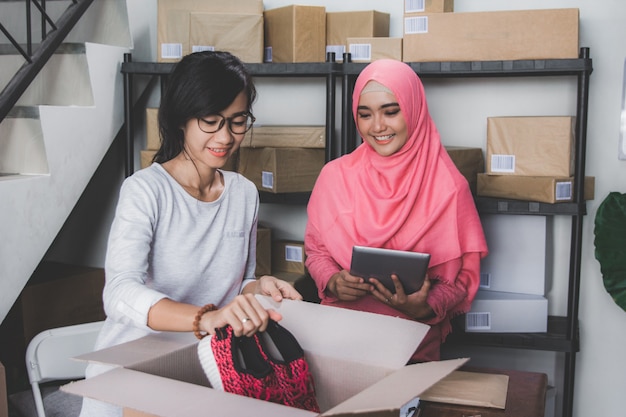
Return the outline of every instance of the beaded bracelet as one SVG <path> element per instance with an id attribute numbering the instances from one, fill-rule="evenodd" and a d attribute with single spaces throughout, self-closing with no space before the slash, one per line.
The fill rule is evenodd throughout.
<path id="1" fill-rule="evenodd" d="M 213 304 L 207 304 L 201 308 L 197 313 L 193 322 L 193 331 L 195 336 L 200 340 L 209 335 L 209 332 L 202 334 L 199 328 L 200 321 L 203 315 L 207 312 L 217 310 L 217 307 Z"/>

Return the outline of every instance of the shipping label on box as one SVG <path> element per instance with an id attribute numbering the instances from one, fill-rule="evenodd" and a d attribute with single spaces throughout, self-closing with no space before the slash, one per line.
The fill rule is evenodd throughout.
<path id="1" fill-rule="evenodd" d="M 322 6 L 313 6 L 292 5 L 264 11 L 264 35 L 265 51 L 264 62 L 285 63 L 325 62 L 326 28 L 326 9 Z"/>
<path id="2" fill-rule="evenodd" d="M 325 149 L 297 148 L 241 148 L 238 168 L 239 172 L 254 183 L 260 191 L 265 191 L 273 193 L 308 192 L 312 190 L 319 173 L 325 162 Z"/>
<path id="3" fill-rule="evenodd" d="M 316 396 L 322 412 L 321 416 L 342 415 L 372 415 L 377 412 L 397 416 L 404 405 L 467 362 L 466 358 L 405 365 L 428 331 L 430 326 L 411 320 L 300 301 L 284 300 L 278 303 L 267 297 L 257 296 L 263 307 L 275 309 L 282 315 L 281 325 L 291 332 L 303 349 L 315 383 Z M 198 341 L 191 333 L 163 332 L 82 356 L 77 359 L 113 365 L 113 370 L 94 377 L 64 385 L 61 389 L 66 392 L 118 405 L 130 412 L 134 410 L 143 416 L 171 417 L 180 416 L 183 409 L 186 417 L 204 417 L 209 409 L 220 410 L 220 417 L 238 417 L 249 414 L 252 409 L 256 417 L 315 417 L 316 413 L 226 392 L 210 388 L 199 361 L 197 350 Z"/>
<path id="4" fill-rule="evenodd" d="M 259 14 L 211 13 L 190 13 L 190 26 L 189 39 L 191 53 L 206 50 L 214 50 L 230 52 L 244 62 L 249 63 L 262 63 L 264 47 L 263 40 L 263 16 Z"/>
<path id="5" fill-rule="evenodd" d="M 348 51 L 348 38 L 389 37 L 390 18 L 390 14 L 374 10 L 364 11 L 332 12 L 326 13 L 326 52 L 334 52 L 336 61 L 343 61 L 343 53 Z"/>
<path id="6" fill-rule="evenodd" d="M 574 173 L 575 147 L 575 117 L 565 116 L 526 116 L 524 117 L 488 117 L 487 122 L 487 162 L 486 173 L 500 175 L 550 176 L 557 177 L 571 177 Z"/>
<path id="7" fill-rule="evenodd" d="M 351 55 L 352 62 L 372 62 L 379 59 L 387 59 L 402 60 L 402 38 L 378 37 L 369 37 L 365 38 L 347 37 L 348 51 Z"/>
<path id="8" fill-rule="evenodd" d="M 256 148 L 269 147 L 312 148 L 325 148 L 326 144 L 326 130 L 325 126 L 282 126 L 278 125 L 270 126 L 255 125 L 252 129 L 247 132 L 240 146 Z"/>
<path id="9" fill-rule="evenodd" d="M 574 187 L 574 177 L 560 178 L 544 176 L 489 175 L 484 173 L 477 176 L 477 196 L 511 199 L 549 203 L 569 202 L 573 201 Z M 593 200 L 595 189 L 595 177 L 585 177 L 584 192 L 584 200 Z"/>
<path id="10" fill-rule="evenodd" d="M 538 333 L 547 332 L 548 302 L 545 297 L 537 295 L 484 291 L 479 290 L 466 317 L 465 330 L 469 332 L 492 333 Z"/>
<path id="11" fill-rule="evenodd" d="M 404 13 L 433 13 L 454 12 L 454 0 L 405 0 L 404 5 Z"/>
<path id="12" fill-rule="evenodd" d="M 547 218 L 543 216 L 511 215 L 486 215 L 482 214 L 481 220 L 490 255 L 481 260 L 480 271 L 480 289 L 484 291 L 510 292 L 543 296 L 546 292 L 546 240 L 548 236 L 547 223 Z"/>
<path id="13" fill-rule="evenodd" d="M 448 13 L 404 14 L 403 58 L 404 62 L 475 61 L 539 59 L 578 59 L 579 49 L 579 10 L 574 8 L 558 9 Z"/>
<path id="14" fill-rule="evenodd" d="M 282 240 L 273 241 L 272 248 L 272 270 L 280 272 L 289 272 L 302 274 L 306 273 L 305 264 L 306 257 L 303 242 Z"/>

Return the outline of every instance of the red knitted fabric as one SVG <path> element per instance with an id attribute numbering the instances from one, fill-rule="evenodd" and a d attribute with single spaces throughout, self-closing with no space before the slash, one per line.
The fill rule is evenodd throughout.
<path id="1" fill-rule="evenodd" d="M 237 345 L 240 341 L 233 337 L 230 325 L 217 330 L 216 334 L 211 340 L 211 346 L 223 385 L 224 391 L 236 394 L 269 401 L 278 396 L 279 387 L 271 368 L 251 370 L 241 368 L 240 363 L 234 360 L 234 355 L 239 353 L 237 351 L 237 346 L 233 346 L 233 342 Z"/>
<path id="2" fill-rule="evenodd" d="M 320 409 L 315 396 L 314 381 L 303 351 L 297 341 L 289 331 L 272 320 L 268 326 L 266 333 L 273 341 L 284 358 L 278 359 L 267 354 L 268 350 L 264 347 L 260 336 L 256 338 L 260 350 L 273 369 L 279 384 L 279 394 L 275 401 L 289 406 L 320 413 Z"/>
<path id="3" fill-rule="evenodd" d="M 219 386 L 211 378 L 217 379 L 216 367 L 224 391 L 320 413 L 320 409 L 316 399 L 313 380 L 302 349 L 292 334 L 272 320 L 265 334 L 258 333 L 251 337 L 235 337 L 230 326 L 217 329 L 215 334 L 210 337 L 211 352 L 203 351 L 201 361 L 213 386 Z M 262 337 L 267 337 L 274 343 L 282 357 L 275 358 L 268 354 Z"/>

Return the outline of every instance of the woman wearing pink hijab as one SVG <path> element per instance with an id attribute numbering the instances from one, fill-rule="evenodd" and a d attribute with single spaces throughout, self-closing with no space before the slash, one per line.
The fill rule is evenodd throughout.
<path id="1" fill-rule="evenodd" d="M 454 165 L 440 141 L 439 133 L 429 113 L 422 83 L 416 74 L 407 64 L 393 60 L 378 60 L 368 65 L 357 78 L 353 94 L 353 115 L 363 143 L 351 153 L 326 164 L 319 176 L 307 207 L 308 219 L 305 234 L 306 265 L 317 286 L 323 304 L 417 320 L 432 326 L 410 362 L 440 360 L 440 344 L 451 330 L 450 319 L 469 310 L 479 285 L 480 261 L 488 252 L 480 220 L 467 182 Z M 349 275 L 352 249 L 356 245 L 429 253 L 431 257 L 427 279 L 420 291 L 406 295 L 397 277 L 393 277 L 397 290 L 392 294 L 377 280 Z"/>

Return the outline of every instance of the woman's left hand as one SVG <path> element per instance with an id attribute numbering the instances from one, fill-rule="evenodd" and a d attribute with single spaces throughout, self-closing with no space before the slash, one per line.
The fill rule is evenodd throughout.
<path id="1" fill-rule="evenodd" d="M 406 294 L 398 276 L 392 273 L 391 277 L 395 287 L 395 294 L 390 291 L 379 281 L 374 278 L 370 278 L 370 282 L 375 286 L 372 291 L 372 295 L 382 302 L 402 312 L 408 316 L 419 320 L 427 319 L 433 316 L 434 312 L 427 302 L 428 295 L 431 286 L 431 282 L 427 276 L 420 290 L 411 294 Z"/>
<path id="2" fill-rule="evenodd" d="M 302 300 L 303 298 L 301 294 L 290 284 L 273 276 L 265 275 L 257 279 L 255 289 L 255 294 L 258 294 L 272 297 L 276 301 L 280 302 L 283 299 Z"/>

